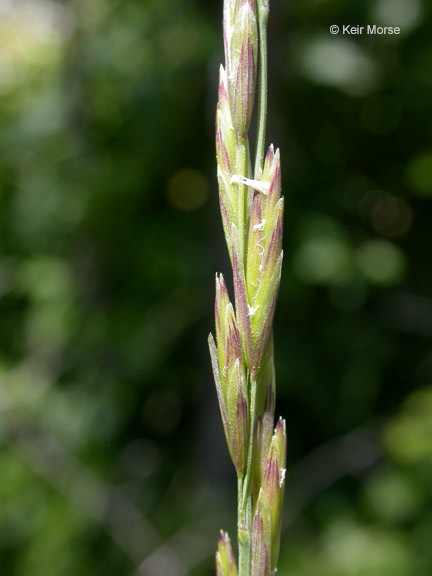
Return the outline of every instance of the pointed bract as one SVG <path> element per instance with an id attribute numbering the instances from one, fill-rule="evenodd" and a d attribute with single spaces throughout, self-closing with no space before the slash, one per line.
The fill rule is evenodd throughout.
<path id="1" fill-rule="evenodd" d="M 252 539 L 253 543 L 251 565 L 251 576 L 270 576 L 270 568 L 269 553 L 264 534 L 264 528 L 263 521 L 259 512 L 257 511 L 254 516 L 252 528 Z"/>
<path id="2" fill-rule="evenodd" d="M 258 32 L 255 2 L 247 1 L 225 2 L 224 21 L 225 54 L 227 73 L 227 86 L 234 128 L 239 137 L 245 139 L 250 123 L 255 97 L 256 71 L 258 48 Z M 231 3 L 231 7 L 225 6 Z"/>
<path id="3" fill-rule="evenodd" d="M 235 559 L 233 553 L 229 536 L 226 532 L 221 531 L 219 536 L 218 543 L 218 550 L 216 554 L 216 576 L 237 576 L 237 569 Z"/>
<path id="4" fill-rule="evenodd" d="M 224 226 L 225 235 L 229 252 L 231 256 L 230 222 L 237 221 L 237 214 L 238 204 L 235 187 L 231 183 L 231 181 L 236 160 L 236 153 L 235 149 L 236 143 L 235 134 L 233 126 L 227 90 L 227 81 L 226 72 L 221 65 L 219 80 L 219 96 L 216 114 L 216 139 L 217 173 L 219 188 L 219 197 Z"/>
<path id="5" fill-rule="evenodd" d="M 221 413 L 221 416 L 228 447 L 232 458 L 232 451 L 230 445 L 230 430 L 227 413 L 227 410 L 221 376 L 219 369 L 218 353 L 212 333 L 208 336 L 208 341 L 211 359 L 212 369 L 216 387 L 218 401 Z"/>
<path id="6" fill-rule="evenodd" d="M 251 349 L 250 340 L 250 317 L 253 313 L 253 309 L 250 307 L 247 295 L 246 282 L 243 263 L 239 253 L 238 238 L 237 227 L 232 223 L 232 231 L 233 265 L 234 287 L 236 312 L 245 362 L 248 367 L 250 366 Z"/>
<path id="7" fill-rule="evenodd" d="M 273 146 L 269 146 L 265 162 L 261 182 L 268 187 L 265 194 L 260 189 L 258 183 L 253 185 L 258 191 L 254 193 L 251 207 L 247 257 L 247 291 L 250 314 L 250 351 L 249 364 L 253 375 L 259 374 L 264 351 L 271 333 L 273 318 L 279 286 L 282 261 L 282 240 L 284 201 L 280 196 L 280 158 L 279 151 L 274 152 Z"/>
<path id="8" fill-rule="evenodd" d="M 275 390 L 275 373 L 273 355 L 273 343 L 271 338 L 263 359 L 263 365 L 257 377 L 256 423 L 255 438 L 255 447 L 253 457 L 253 465 L 252 488 L 253 495 L 257 498 L 262 483 L 266 462 L 269 452 L 273 434 L 274 428 Z"/>
<path id="9" fill-rule="evenodd" d="M 216 275 L 216 286 L 215 309 L 217 347 L 211 334 L 209 338 L 209 345 L 215 382 L 228 448 L 238 476 L 242 476 L 246 463 L 248 444 L 249 424 L 247 380 L 240 337 L 234 309 L 229 299 L 228 292 L 222 275 Z"/>
<path id="10" fill-rule="evenodd" d="M 235 162 L 235 151 L 236 143 L 231 110 L 228 96 L 227 79 L 226 72 L 221 64 L 220 69 L 218 96 L 218 101 L 216 115 L 216 133 L 217 157 L 219 166 L 223 169 L 227 176 L 229 181 L 232 175 Z"/>
<path id="11" fill-rule="evenodd" d="M 256 514 L 259 514 L 263 522 L 263 531 L 266 544 L 270 557 L 270 568 L 272 572 L 276 568 L 279 552 L 282 515 L 282 507 L 285 483 L 286 463 L 286 439 L 285 420 L 279 419 L 273 435 L 268 456 L 265 467 L 262 484 L 258 499 Z"/>

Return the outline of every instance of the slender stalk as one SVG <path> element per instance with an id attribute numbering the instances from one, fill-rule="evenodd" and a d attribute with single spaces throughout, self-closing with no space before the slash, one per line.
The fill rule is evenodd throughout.
<path id="1" fill-rule="evenodd" d="M 238 482 L 238 531 L 237 535 L 238 539 L 239 555 L 239 576 L 248 576 L 250 563 L 250 531 L 248 530 L 246 514 L 246 508 L 243 504 L 243 489 L 244 479 L 239 477 Z"/>
<path id="2" fill-rule="evenodd" d="M 238 219 L 239 241 L 240 257 L 243 264 L 246 258 L 247 233 L 249 221 L 248 220 L 247 207 L 248 187 L 243 184 L 239 184 L 238 205 Z M 239 139 L 237 151 L 237 173 L 247 175 L 249 170 L 249 162 L 250 164 L 247 138 L 243 139 Z"/>
<path id="3" fill-rule="evenodd" d="M 258 120 L 256 146 L 255 163 L 254 175 L 256 179 L 260 178 L 262 173 L 264 158 L 267 111 L 267 85 L 268 81 L 267 76 L 267 27 L 269 11 L 268 4 L 263 0 L 257 0 L 258 6 L 258 23 L 259 45 L 259 56 L 258 97 Z"/>
<path id="4" fill-rule="evenodd" d="M 248 456 L 246 472 L 243 488 L 242 503 L 245 508 L 247 504 L 247 500 L 250 495 L 250 490 L 252 471 L 254 447 L 255 424 L 256 416 L 256 406 L 257 384 L 255 378 L 250 378 L 251 401 L 250 412 L 250 430 L 249 441 Z"/>
<path id="5" fill-rule="evenodd" d="M 250 551 L 251 547 L 250 536 L 250 532 L 245 528 L 239 528 L 238 533 L 239 562 L 239 576 L 249 576 L 250 572 Z"/>
<path id="6" fill-rule="evenodd" d="M 253 462 L 256 410 L 257 384 L 255 378 L 250 378 L 251 390 L 250 425 L 248 456 L 245 475 L 239 483 L 238 498 L 238 531 L 239 553 L 239 576 L 249 576 L 250 572 L 252 527 L 252 497 L 250 492 Z"/>

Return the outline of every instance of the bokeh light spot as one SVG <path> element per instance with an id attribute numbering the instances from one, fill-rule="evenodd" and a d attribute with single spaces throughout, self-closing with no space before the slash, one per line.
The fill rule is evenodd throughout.
<path id="1" fill-rule="evenodd" d="M 376 70 L 373 62 L 362 48 L 349 40 L 336 38 L 319 38 L 306 41 L 300 43 L 298 54 L 301 70 L 307 78 L 316 83 L 335 87 L 353 96 L 363 96 L 369 94 L 375 86 Z"/>
<path id="2" fill-rule="evenodd" d="M 398 461 L 404 464 L 413 464 L 418 462 L 427 461 L 432 462 L 432 389 L 424 389 L 417 391 L 410 396 L 404 405 L 404 410 L 387 425 L 384 431 L 384 444 L 390 455 Z"/>
<path id="3" fill-rule="evenodd" d="M 7 90 L 26 78 L 27 73 L 31 74 L 56 62 L 59 55 L 58 48 L 71 36 L 74 26 L 72 12 L 63 4 L 46 0 L 34 0 L 8 1 L 2 0 L 0 4 L 0 92 Z"/>
<path id="4" fill-rule="evenodd" d="M 382 469 L 372 476 L 366 486 L 365 494 L 367 503 L 374 514 L 384 521 L 395 522 L 408 520 L 416 512 L 421 504 L 421 500 L 417 491 L 411 482 L 401 474 L 391 469 Z"/>
<path id="5" fill-rule="evenodd" d="M 351 275 L 351 258 L 350 249 L 338 226 L 329 219 L 322 217 L 309 217 L 300 225 L 301 243 L 294 256 L 294 271 L 303 282 L 314 284 L 325 284 L 346 278 Z"/>
<path id="6" fill-rule="evenodd" d="M 325 537 L 326 549 L 326 559 L 330 560 L 332 568 L 327 574 L 350 576 L 380 576 L 384 574 L 406 575 L 409 562 L 401 541 L 387 532 L 376 528 L 368 530 L 357 524 L 351 519 L 343 518 L 332 523 Z M 316 573 L 321 573 L 317 569 Z"/>
<path id="7" fill-rule="evenodd" d="M 176 208 L 183 211 L 193 211 L 203 206 L 207 200 L 208 196 L 208 182 L 204 175 L 199 171 L 191 169 L 184 169 L 174 174 L 168 182 L 167 195 L 169 202 Z"/>
<path id="8" fill-rule="evenodd" d="M 386 240 L 371 240 L 366 242 L 358 249 L 356 258 L 359 269 L 372 284 L 383 285 L 393 285 L 398 283 L 403 279 L 406 268 L 406 261 L 403 252 L 394 244 Z"/>
<path id="9" fill-rule="evenodd" d="M 301 279 L 309 283 L 327 283 L 340 275 L 346 269 L 348 262 L 348 256 L 344 245 L 336 238 L 324 238 L 320 240 L 311 240 L 305 243 L 300 249 L 296 255 L 295 260 L 295 269 Z"/>
<path id="10" fill-rule="evenodd" d="M 408 165 L 406 175 L 408 183 L 415 193 L 425 196 L 429 196 L 432 195 L 432 149 L 421 153 L 413 158 Z"/>
<path id="11" fill-rule="evenodd" d="M 423 6 L 421 0 L 378 0 L 373 7 L 371 13 L 372 22 L 378 25 L 400 27 L 402 35 L 407 33 L 414 29 L 421 21 L 423 13 Z M 397 35 L 393 38 L 397 39 Z"/>

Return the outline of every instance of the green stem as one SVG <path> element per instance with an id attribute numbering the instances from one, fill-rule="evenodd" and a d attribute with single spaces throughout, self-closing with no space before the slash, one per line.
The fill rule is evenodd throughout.
<path id="1" fill-rule="evenodd" d="M 251 491 L 251 484 L 253 469 L 253 461 L 255 430 L 256 412 L 257 383 L 255 378 L 251 377 L 250 380 L 251 387 L 250 404 L 250 424 L 248 455 L 246 470 L 244 477 L 238 480 L 238 533 L 239 555 L 239 576 L 250 576 L 251 554 L 252 526 L 253 514 L 253 507 Z"/>
<path id="2" fill-rule="evenodd" d="M 254 446 L 254 436 L 255 430 L 256 410 L 257 383 L 255 378 L 251 377 L 250 380 L 251 385 L 250 420 L 250 429 L 249 444 L 247 465 L 246 474 L 243 486 L 243 505 L 246 509 L 247 503 L 247 499 L 250 494 L 250 487 L 252 474 L 252 470 Z"/>
<path id="3" fill-rule="evenodd" d="M 247 208 L 248 196 L 248 187 L 243 184 L 239 184 L 238 187 L 239 192 L 238 197 L 238 224 L 239 244 L 240 256 L 244 269 L 246 266 L 246 241 L 248 230 L 248 212 Z M 249 165 L 250 161 L 249 156 L 248 143 L 247 138 L 243 139 L 239 139 L 237 149 L 237 174 L 248 177 L 249 173 Z"/>
<path id="4" fill-rule="evenodd" d="M 247 524 L 246 511 L 243 506 L 243 478 L 238 478 L 238 537 L 239 559 L 239 576 L 249 576 L 250 554 L 250 534 L 248 530 Z"/>
<path id="5" fill-rule="evenodd" d="M 264 0 L 257 0 L 258 8 L 259 55 L 259 69 L 258 108 L 258 118 L 256 146 L 255 165 L 254 171 L 256 179 L 260 178 L 262 172 L 264 160 L 265 139 L 267 110 L 267 25 L 269 12 L 268 1 Z"/>

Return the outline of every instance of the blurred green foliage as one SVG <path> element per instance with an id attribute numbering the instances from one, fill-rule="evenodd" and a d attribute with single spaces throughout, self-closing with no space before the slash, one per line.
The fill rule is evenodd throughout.
<path id="1" fill-rule="evenodd" d="M 0 0 L 0 572 L 6 576 L 143 575 L 156 576 L 211 575 L 218 528 L 224 527 L 234 535 L 235 503 L 234 475 L 225 448 L 205 339 L 212 326 L 214 271 L 229 271 L 218 210 L 213 133 L 218 64 L 222 60 L 221 1 L 175 0 Z M 429 576 L 432 572 L 432 347 L 432 270 L 429 264 L 432 181 L 431 6 L 424 0 L 306 0 L 300 3 L 273 0 L 270 24 L 270 105 L 268 134 L 282 152 L 286 204 L 285 261 L 275 329 L 279 412 L 287 418 L 289 439 L 286 514 L 279 573 L 288 576 Z M 401 26 L 401 36 L 331 36 L 330 24 Z"/>

